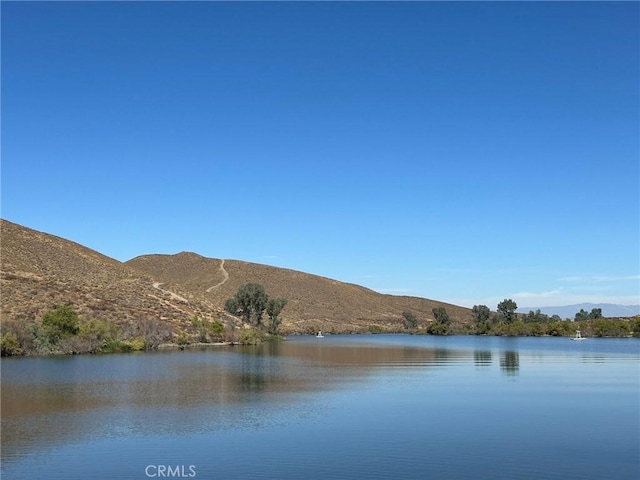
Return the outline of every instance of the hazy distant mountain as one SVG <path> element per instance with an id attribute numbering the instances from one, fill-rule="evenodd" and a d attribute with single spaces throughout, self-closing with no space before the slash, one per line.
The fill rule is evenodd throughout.
<path id="1" fill-rule="evenodd" d="M 568 318 L 573 319 L 576 313 L 583 309 L 589 313 L 594 308 L 600 308 L 604 317 L 628 317 L 640 315 L 640 305 L 622 305 L 603 303 L 600 304 L 586 303 L 564 306 L 534 307 L 522 307 L 517 309 L 517 313 L 527 313 L 530 311 L 535 311 L 539 309 L 541 312 L 550 316 L 556 314 L 563 318 Z"/>

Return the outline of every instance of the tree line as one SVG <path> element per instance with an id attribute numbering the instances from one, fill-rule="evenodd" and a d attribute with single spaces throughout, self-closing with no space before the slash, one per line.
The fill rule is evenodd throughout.
<path id="1" fill-rule="evenodd" d="M 581 330 L 584 335 L 599 337 L 623 337 L 632 335 L 640 338 L 640 316 L 630 320 L 604 318 L 600 308 L 593 308 L 590 313 L 582 309 L 576 314 L 573 320 L 563 319 L 557 315 L 548 316 L 539 310 L 533 311 L 523 314 L 516 314 L 517 304 L 511 299 L 505 299 L 497 305 L 497 310 L 494 314 L 486 305 L 474 305 L 472 309 L 474 320 L 473 330 L 469 333 L 492 335 L 521 336 L 540 336 L 544 335 L 557 336 L 566 336 L 573 335 L 576 330 Z"/>
<path id="2" fill-rule="evenodd" d="M 575 330 L 581 330 L 584 335 L 598 337 L 622 337 L 631 336 L 640 337 L 640 315 L 632 319 L 616 319 L 604 318 L 600 308 L 594 308 L 589 312 L 582 309 L 576 314 L 574 320 L 564 319 L 557 315 L 547 315 L 538 310 L 522 314 L 516 313 L 517 303 L 511 299 L 505 299 L 497 305 L 495 313 L 487 305 L 476 305 L 472 307 L 473 325 L 453 326 L 444 306 L 432 309 L 434 319 L 429 321 L 423 329 L 419 328 L 417 316 L 409 310 L 402 313 L 402 323 L 404 330 L 413 333 L 423 333 L 435 335 L 464 334 L 508 336 L 569 336 L 575 334 Z"/>

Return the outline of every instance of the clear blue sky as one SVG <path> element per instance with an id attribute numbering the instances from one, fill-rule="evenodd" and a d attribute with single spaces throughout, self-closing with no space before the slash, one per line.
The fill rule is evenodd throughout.
<path id="1" fill-rule="evenodd" d="M 296 269 L 370 287 L 381 292 L 422 296 L 468 306 L 512 298 L 522 307 L 588 302 L 640 303 L 639 2 L 413 3 L 218 3 L 214 2 L 16 3 L 2 1 L 2 218 L 67 238 L 123 261 L 142 254 L 193 251 L 209 257 L 245 260 Z"/>

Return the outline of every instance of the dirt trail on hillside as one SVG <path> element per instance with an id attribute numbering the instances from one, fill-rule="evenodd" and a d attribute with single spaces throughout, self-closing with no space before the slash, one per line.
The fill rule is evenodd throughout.
<path id="1" fill-rule="evenodd" d="M 219 269 L 222 273 L 224 277 L 222 281 L 215 285 L 208 288 L 206 291 L 208 293 L 214 290 L 222 285 L 229 279 L 229 275 L 227 271 L 225 270 L 224 266 L 225 260 L 223 259 L 222 258 L 221 263 Z"/>
<path id="2" fill-rule="evenodd" d="M 172 300 L 178 300 L 185 303 L 189 303 L 189 301 L 185 298 L 179 295 L 167 290 L 166 290 L 159 287 L 163 284 L 159 282 L 153 282 L 153 287 L 158 290 L 169 295 L 170 296 Z"/>

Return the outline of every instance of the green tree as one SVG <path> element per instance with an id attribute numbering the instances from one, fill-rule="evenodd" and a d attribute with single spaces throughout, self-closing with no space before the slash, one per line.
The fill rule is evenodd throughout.
<path id="1" fill-rule="evenodd" d="M 431 334 L 432 335 L 447 335 L 449 332 L 449 326 L 446 324 L 435 321 L 434 322 L 430 322 L 428 326 L 427 327 L 427 333 Z"/>
<path id="2" fill-rule="evenodd" d="M 404 328 L 408 330 L 417 328 L 417 319 L 415 315 L 410 311 L 405 311 L 402 313 L 403 319 Z"/>
<path id="3" fill-rule="evenodd" d="M 483 323 L 488 321 L 490 317 L 491 313 L 489 308 L 485 305 L 474 305 L 472 310 L 474 317 L 474 321 L 477 323 Z"/>
<path id="4" fill-rule="evenodd" d="M 511 299 L 505 299 L 497 305 L 497 310 L 504 318 L 505 323 L 509 324 L 514 322 L 517 317 L 515 311 L 517 308 L 516 302 Z"/>
<path id="5" fill-rule="evenodd" d="M 268 301 L 268 297 L 262 285 L 255 283 L 248 283 L 239 287 L 238 291 L 232 299 L 227 300 L 225 307 L 229 312 L 235 315 L 240 315 L 245 323 L 253 324 L 261 327 L 263 314 L 267 306 Z"/>
<path id="6" fill-rule="evenodd" d="M 42 324 L 46 334 L 51 342 L 55 344 L 62 340 L 77 334 L 79 331 L 79 318 L 77 313 L 68 305 L 59 306 L 54 310 L 49 310 L 44 314 Z"/>
<path id="7" fill-rule="evenodd" d="M 602 311 L 602 309 L 600 308 L 593 308 L 589 314 L 589 319 L 593 320 L 603 318 Z"/>
<path id="8" fill-rule="evenodd" d="M 272 298 L 267 301 L 266 311 L 269 318 L 269 333 L 273 335 L 277 335 L 278 329 L 281 322 L 279 316 L 282 310 L 287 304 L 287 300 L 282 298 Z"/>
<path id="9" fill-rule="evenodd" d="M 451 322 L 450 318 L 444 307 L 437 307 L 432 309 L 432 312 L 437 323 L 444 325 L 449 325 Z"/>
<path id="10" fill-rule="evenodd" d="M 232 298 L 227 299 L 225 303 L 225 310 L 233 315 L 238 315 L 240 310 L 240 306 L 236 298 L 232 296 Z"/>
<path id="11" fill-rule="evenodd" d="M 548 315 L 542 313 L 540 309 L 537 309 L 535 312 L 531 311 L 526 315 L 524 317 L 524 321 L 528 323 L 545 323 L 550 321 Z"/>
<path id="12" fill-rule="evenodd" d="M 583 309 L 579 309 L 581 310 L 575 314 L 574 320 L 577 321 L 585 321 L 589 320 L 589 313 Z"/>

